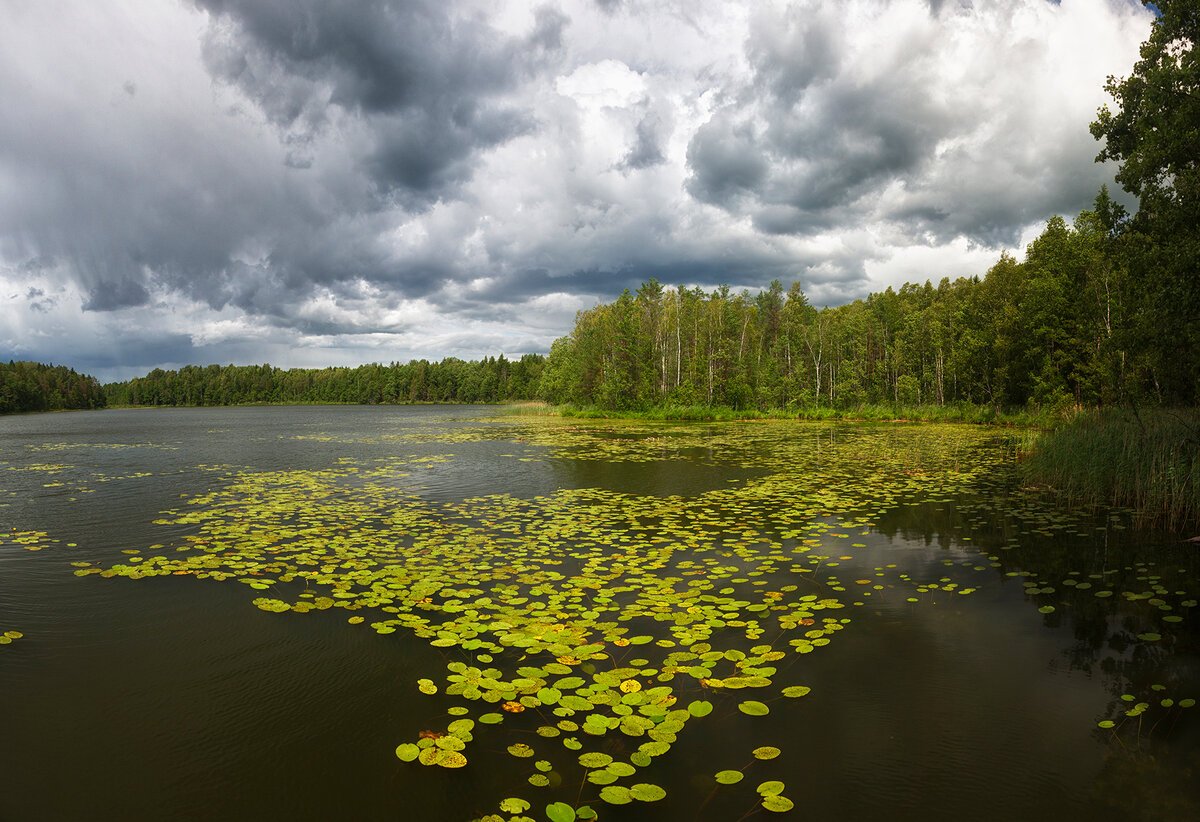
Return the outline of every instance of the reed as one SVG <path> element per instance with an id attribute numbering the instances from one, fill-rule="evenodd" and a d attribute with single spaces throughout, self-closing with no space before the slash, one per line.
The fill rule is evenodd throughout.
<path id="1" fill-rule="evenodd" d="M 1028 441 L 1023 459 L 1025 478 L 1030 484 L 1048 487 L 1070 504 L 1123 506 L 1135 510 L 1144 521 L 1174 530 L 1200 527 L 1200 411 L 1165 409 L 1139 412 L 1113 409 L 1081 413 L 1061 426 L 1037 434 Z"/>

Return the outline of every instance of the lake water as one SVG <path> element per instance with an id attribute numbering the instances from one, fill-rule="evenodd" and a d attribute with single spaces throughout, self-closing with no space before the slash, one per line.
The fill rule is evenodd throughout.
<path id="1" fill-rule="evenodd" d="M 0 820 L 316 819 L 509 819 L 521 798 L 538 821 L 552 802 L 593 808 L 603 820 L 725 820 L 769 816 L 758 789 L 794 804 L 780 819 L 1200 819 L 1200 686 L 1200 551 L 1173 536 L 1137 530 L 1124 512 L 1066 512 L 1017 487 L 1012 434 L 965 426 L 768 423 L 661 425 L 496 416 L 486 407 L 305 407 L 98 411 L 0 418 L 0 631 L 21 634 L 0 646 Z M 717 785 L 715 773 L 743 771 L 738 783 Z"/>

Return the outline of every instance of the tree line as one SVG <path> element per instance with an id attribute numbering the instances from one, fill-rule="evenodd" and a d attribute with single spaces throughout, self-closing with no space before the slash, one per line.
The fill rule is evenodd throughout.
<path id="1" fill-rule="evenodd" d="M 778 279 L 759 292 L 663 286 L 654 279 L 608 303 L 578 314 L 573 332 L 553 345 L 543 373 L 541 397 L 553 402 L 631 410 L 667 405 L 722 405 L 738 409 L 828 406 L 842 408 L 868 404 L 904 405 L 966 403 L 1000 407 L 1116 404 L 1135 395 L 1165 403 L 1195 401 L 1196 378 L 1177 357 L 1154 346 L 1142 323 L 1154 323 L 1139 281 L 1124 256 L 1128 217 L 1103 189 L 1092 207 L 1069 223 L 1054 216 L 1020 261 L 1005 253 L 984 276 L 889 288 L 839 307 L 816 309 L 796 282 L 786 291 Z"/>
<path id="2" fill-rule="evenodd" d="M 10 361 L 6 363 L 0 362 L 0 413 L 98 408 L 105 406 L 105 394 L 99 382 L 93 377 L 79 373 L 69 368 L 32 362 Z"/>
<path id="3" fill-rule="evenodd" d="M 538 388 L 544 357 L 532 353 L 510 361 L 503 354 L 471 362 L 449 357 L 437 362 L 417 359 L 406 364 L 397 363 L 315 369 L 283 369 L 267 365 L 236 366 L 232 365 L 186 366 L 177 370 L 154 369 L 148 375 L 104 386 L 109 404 L 117 405 L 160 406 L 213 406 L 256 403 L 273 404 L 335 403 L 372 404 L 441 403 L 489 403 L 533 399 Z"/>

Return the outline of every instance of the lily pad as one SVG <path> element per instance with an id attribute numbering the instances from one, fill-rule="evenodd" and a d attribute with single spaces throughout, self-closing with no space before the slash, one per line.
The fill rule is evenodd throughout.
<path id="1" fill-rule="evenodd" d="M 546 806 L 545 810 L 547 818 L 552 822 L 575 822 L 577 815 L 573 807 L 563 802 L 556 802 Z"/>
<path id="2" fill-rule="evenodd" d="M 789 811 L 794 808 L 794 804 L 792 800 L 787 797 L 780 795 L 772 795 L 763 798 L 762 803 L 764 809 L 772 812 L 781 813 Z"/>

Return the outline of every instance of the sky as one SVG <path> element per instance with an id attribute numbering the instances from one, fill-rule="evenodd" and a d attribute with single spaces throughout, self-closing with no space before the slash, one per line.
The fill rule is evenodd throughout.
<path id="1" fill-rule="evenodd" d="M 798 282 L 815 305 L 835 305 L 905 282 L 983 275 L 1005 249 L 1018 256 L 1052 214 L 1075 215 L 1117 169 L 1093 162 L 1099 147 L 1089 133 L 1108 76 L 1129 74 L 1152 17 L 1134 0 L 879 0 L 719 2 L 715 0 L 393 0 L 4 0 L 0 19 L 0 357 L 66 364 L 107 381 L 191 363 L 260 363 L 304 367 L 542 352 L 571 329 L 575 314 L 655 276 L 662 283 L 758 289 L 775 279 Z"/>

